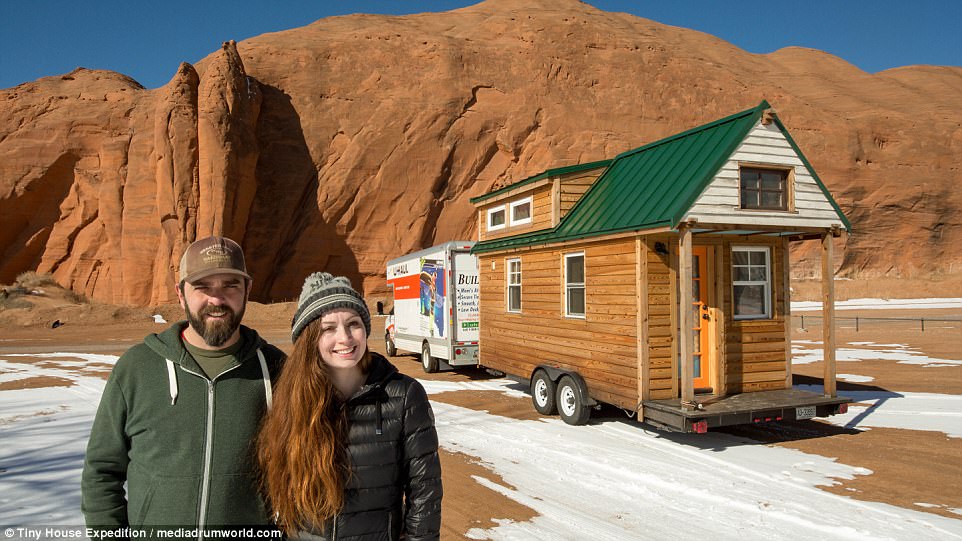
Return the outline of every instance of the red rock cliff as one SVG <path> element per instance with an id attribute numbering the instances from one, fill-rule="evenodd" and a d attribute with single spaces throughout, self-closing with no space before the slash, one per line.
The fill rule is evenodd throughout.
<path id="1" fill-rule="evenodd" d="M 711 36 L 624 14 L 602 12 L 573 0 L 490 1 L 447 13 L 395 17 L 362 15 L 324 19 L 305 27 L 228 44 L 193 67 L 183 63 L 167 86 L 149 91 L 120 74 L 82 69 L 0 91 L 0 283 L 8 283 L 23 270 L 50 272 L 63 284 L 101 301 L 134 304 L 169 302 L 179 254 L 186 242 L 213 233 L 230 235 L 244 245 L 255 282 L 255 300 L 296 298 L 304 276 L 318 268 L 349 275 L 370 294 L 382 289 L 385 260 L 433 243 L 477 234 L 469 198 L 551 167 L 600 159 L 769 100 L 853 223 L 854 233 L 843 246 L 839 275 L 867 279 L 882 277 L 938 278 L 962 273 L 962 255 L 952 247 L 962 243 L 962 68 L 916 66 L 869 74 L 820 51 L 790 48 L 766 55 L 750 54 Z M 817 274 L 813 246 L 796 249 L 795 275 Z"/>

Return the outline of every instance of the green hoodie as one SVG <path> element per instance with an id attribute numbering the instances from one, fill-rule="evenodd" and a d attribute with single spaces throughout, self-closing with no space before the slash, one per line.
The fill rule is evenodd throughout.
<path id="1" fill-rule="evenodd" d="M 82 476 L 82 509 L 88 527 L 188 526 L 210 528 L 231 525 L 261 525 L 269 523 L 266 507 L 257 492 L 253 441 L 270 395 L 257 351 L 263 352 L 272 381 L 285 355 L 245 326 L 240 327 L 244 344 L 237 358 L 211 381 L 182 345 L 181 333 L 188 323 L 181 321 L 160 334 L 152 334 L 119 358 L 106 384 L 89 439 Z"/>

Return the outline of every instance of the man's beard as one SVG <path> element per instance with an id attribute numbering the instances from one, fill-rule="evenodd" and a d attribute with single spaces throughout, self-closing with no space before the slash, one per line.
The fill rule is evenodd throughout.
<path id="1" fill-rule="evenodd" d="M 227 305 L 215 306 L 208 305 L 201 309 L 199 313 L 195 314 L 190 311 L 189 307 L 185 309 L 190 326 L 204 339 L 207 345 L 217 348 L 226 343 L 238 328 L 243 317 L 246 307 L 246 302 L 239 312 L 235 312 Z M 212 312 L 227 312 L 227 319 L 210 321 L 204 317 Z"/>

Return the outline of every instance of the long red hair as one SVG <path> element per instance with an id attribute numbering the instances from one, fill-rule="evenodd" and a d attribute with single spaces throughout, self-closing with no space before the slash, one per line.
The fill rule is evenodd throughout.
<path id="1" fill-rule="evenodd" d="M 347 420 L 344 410 L 338 403 L 336 390 L 318 350 L 318 342 L 321 333 L 319 317 L 306 327 L 295 343 L 292 354 L 287 358 L 274 388 L 273 407 L 264 418 L 257 439 L 257 456 L 260 468 L 260 485 L 278 525 L 287 534 L 319 525 L 337 514 L 343 506 L 345 484 L 350 475 L 350 465 L 347 453 Z M 359 367 L 366 373 L 370 362 L 370 353 L 366 351 Z"/>

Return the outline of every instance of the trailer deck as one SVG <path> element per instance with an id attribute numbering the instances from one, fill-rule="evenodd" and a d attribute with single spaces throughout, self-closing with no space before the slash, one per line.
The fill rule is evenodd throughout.
<path id="1" fill-rule="evenodd" d="M 778 421 L 799 420 L 832 415 L 845 412 L 851 399 L 840 396 L 832 397 L 798 389 L 783 389 L 779 390 L 750 392 L 721 397 L 696 396 L 694 403 L 685 407 L 680 398 L 643 401 L 643 414 L 646 422 L 667 430 L 686 432 L 703 432 L 710 428 L 741 424 L 753 424 Z"/>

